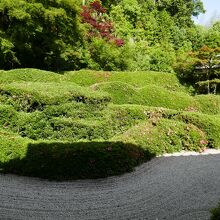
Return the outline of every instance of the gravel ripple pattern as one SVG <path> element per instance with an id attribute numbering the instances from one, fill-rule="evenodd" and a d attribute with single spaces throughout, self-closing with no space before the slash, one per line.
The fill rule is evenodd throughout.
<path id="1" fill-rule="evenodd" d="M 133 172 L 119 176 L 112 177 L 104 179 L 90 180 L 82 180 L 63 182 L 55 182 L 43 180 L 35 178 L 21 177 L 13 175 L 0 175 L 0 219 L 19 219 L 23 220 L 30 219 L 63 219 L 83 220 L 118 219 L 122 220 L 126 219 L 173 220 L 206 220 L 210 218 L 210 209 L 216 206 L 220 198 L 220 155 L 199 155 L 201 156 L 175 157 L 164 157 L 156 158 L 140 166 Z"/>

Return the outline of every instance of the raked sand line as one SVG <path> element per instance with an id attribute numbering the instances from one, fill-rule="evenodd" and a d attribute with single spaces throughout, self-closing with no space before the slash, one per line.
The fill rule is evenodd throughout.
<path id="1" fill-rule="evenodd" d="M 172 153 L 168 153 L 161 155 L 163 156 L 157 156 L 160 157 L 171 157 L 186 156 L 196 156 L 209 155 L 213 155 L 220 154 L 220 149 L 206 149 L 202 152 L 188 151 L 184 151 Z"/>

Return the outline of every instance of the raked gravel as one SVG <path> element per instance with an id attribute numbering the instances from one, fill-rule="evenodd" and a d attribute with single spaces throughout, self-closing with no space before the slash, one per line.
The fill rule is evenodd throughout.
<path id="1" fill-rule="evenodd" d="M 92 219 L 133 220 L 137 219 L 162 220 L 204 220 L 209 219 L 210 215 L 209 210 L 213 207 L 215 207 L 220 199 L 220 154 L 200 154 L 196 155 L 163 157 L 156 158 L 140 166 L 133 172 L 119 176 L 95 180 L 83 180 L 63 182 L 52 182 L 35 178 L 21 177 L 13 175 L 0 175 L 0 220 L 11 219 L 31 220 L 32 219 L 49 219 L 53 220 L 58 219 L 62 220 L 67 219 L 77 220 Z"/>

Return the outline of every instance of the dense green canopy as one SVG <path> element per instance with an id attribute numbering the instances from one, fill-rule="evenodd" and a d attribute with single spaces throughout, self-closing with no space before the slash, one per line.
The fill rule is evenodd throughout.
<path id="1" fill-rule="evenodd" d="M 0 40 L 1 44 L 0 57 L 0 68 L 12 68 L 17 66 L 28 67 L 39 67 L 49 69 L 56 69 L 61 67 L 66 68 L 64 67 L 78 68 L 80 55 L 78 53 L 75 49 L 78 45 L 80 41 L 80 34 L 78 25 L 79 19 L 79 4 L 77 0 L 49 0 L 33 0 L 29 1 L 21 0 L 1 0 L 0 5 Z"/>
<path id="2" fill-rule="evenodd" d="M 201 0 L 120 0 L 87 0 L 83 1 L 73 0 L 1 0 L 0 5 L 0 69 L 9 69 L 19 67 L 32 67 L 51 70 L 80 69 L 84 68 L 110 70 L 151 70 L 173 72 L 173 66 L 179 58 L 191 51 L 199 50 L 202 46 L 206 45 L 212 48 L 220 47 L 220 33 L 219 22 L 217 22 L 209 29 L 197 26 L 192 22 L 192 17 L 204 12 L 203 4 Z"/>

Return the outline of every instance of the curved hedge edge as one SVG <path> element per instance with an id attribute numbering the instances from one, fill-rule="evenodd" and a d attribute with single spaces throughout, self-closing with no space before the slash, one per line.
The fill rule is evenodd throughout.
<path id="1" fill-rule="evenodd" d="M 219 220 L 220 218 L 220 202 L 217 207 L 211 210 L 211 215 L 212 213 L 211 217 L 211 220 Z"/>
<path id="2" fill-rule="evenodd" d="M 134 167 L 156 156 L 136 145 L 122 142 L 77 142 L 73 143 L 51 142 L 42 142 L 40 143 L 30 143 L 28 144 L 26 156 L 22 159 L 18 158 L 11 159 L 10 161 L 4 163 L 0 163 L 0 169 L 2 173 L 12 173 L 27 176 L 31 176 L 55 180 L 57 180 L 99 178 L 122 174 L 126 172 L 132 171 Z"/>

